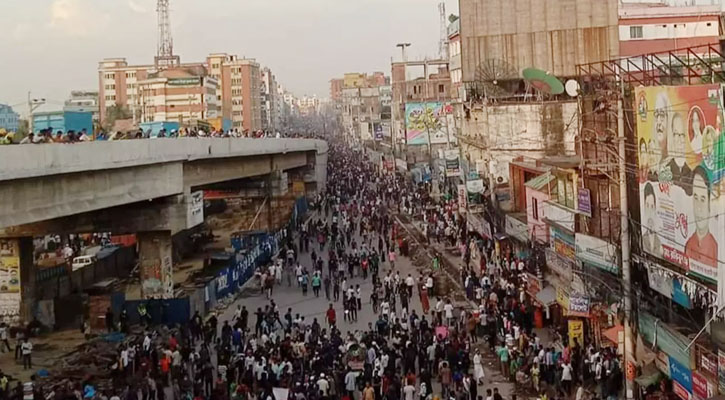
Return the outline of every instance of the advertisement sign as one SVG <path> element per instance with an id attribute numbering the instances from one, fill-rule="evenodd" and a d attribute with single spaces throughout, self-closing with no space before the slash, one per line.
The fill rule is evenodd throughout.
<path id="1" fill-rule="evenodd" d="M 450 150 L 445 150 L 444 154 L 445 162 L 445 172 L 447 177 L 455 177 L 460 176 L 461 172 L 459 158 L 459 150 L 455 149 Z"/>
<path id="2" fill-rule="evenodd" d="M 461 209 L 465 210 L 467 205 L 467 195 L 466 186 L 461 184 L 457 186 L 458 204 L 460 209 Z"/>
<path id="3" fill-rule="evenodd" d="M 667 277 L 663 274 L 659 274 L 652 268 L 647 268 L 648 276 L 649 287 L 658 292 L 668 298 L 672 299 L 672 292 L 673 288 L 672 279 Z"/>
<path id="4" fill-rule="evenodd" d="M 19 314 L 20 310 L 21 295 L 20 270 L 20 261 L 19 244 L 18 240 L 12 239 L 0 239 L 0 315 L 5 316 L 14 316 Z"/>
<path id="5" fill-rule="evenodd" d="M 569 297 L 569 315 L 577 315 L 586 316 L 589 314 L 590 304 L 590 300 L 588 296 L 582 294 L 576 293 L 572 293 Z"/>
<path id="6" fill-rule="evenodd" d="M 692 371 L 692 393 L 697 396 L 701 399 L 709 399 L 708 392 L 708 383 L 706 378 L 702 375 L 696 371 Z"/>
<path id="7" fill-rule="evenodd" d="M 700 366 L 703 371 L 709 374 L 713 377 L 718 377 L 718 365 L 717 358 L 705 353 L 700 353 Z"/>
<path id="8" fill-rule="evenodd" d="M 557 287 L 556 290 L 556 301 L 563 310 L 568 310 L 569 308 L 569 294 L 564 289 Z"/>
<path id="9" fill-rule="evenodd" d="M 546 263 L 550 270 L 560 277 L 565 281 L 572 281 L 573 277 L 573 263 L 571 260 L 564 258 L 551 249 L 546 249 L 545 252 Z M 568 305 L 567 307 L 564 309 L 568 309 Z"/>
<path id="10" fill-rule="evenodd" d="M 570 347 L 575 346 L 575 343 L 579 347 L 583 345 L 584 334 L 583 321 L 579 320 L 568 320 L 568 327 L 569 343 Z"/>
<path id="11" fill-rule="evenodd" d="M 475 179 L 473 180 L 468 180 L 466 183 L 468 190 L 469 193 L 479 193 L 479 194 L 484 192 L 484 187 L 483 180 L 481 179 Z"/>
<path id="12" fill-rule="evenodd" d="M 528 228 L 527 224 L 508 214 L 505 221 L 505 230 L 506 234 L 519 240 L 523 242 L 529 242 Z"/>
<path id="13" fill-rule="evenodd" d="M 572 261 L 576 260 L 576 256 L 575 237 L 557 228 L 552 226 L 550 230 L 550 236 L 552 241 L 553 249 L 557 254 L 567 259 Z"/>
<path id="14" fill-rule="evenodd" d="M 718 350 L 718 388 L 720 394 L 725 394 L 725 354 L 722 350 Z"/>
<path id="15" fill-rule="evenodd" d="M 167 85 L 172 86 L 196 86 L 201 84 L 201 78 L 197 77 L 192 77 L 194 78 L 169 78 L 167 81 Z"/>
<path id="16" fill-rule="evenodd" d="M 721 134 L 719 106 L 722 100 L 720 85 L 636 87 L 635 95 L 637 118 L 637 136 L 639 165 L 638 172 L 643 249 L 648 253 L 676 264 L 689 271 L 713 282 L 717 280 L 718 249 L 723 243 L 723 230 L 717 228 L 725 199 L 714 194 L 725 172 L 725 137 Z"/>
<path id="17" fill-rule="evenodd" d="M 575 213 L 556 204 L 556 202 L 548 201 L 544 203 L 544 217 L 548 220 L 563 228 L 573 232 L 575 231 Z"/>
<path id="18" fill-rule="evenodd" d="M 673 381 L 677 382 L 683 386 L 687 391 L 691 393 L 693 385 L 692 382 L 692 373 L 687 366 L 683 365 L 674 358 L 673 357 L 669 357 L 670 376 Z"/>
<path id="19" fill-rule="evenodd" d="M 662 351 L 658 351 L 657 356 L 655 360 L 655 364 L 660 371 L 664 373 L 667 377 L 670 377 L 669 356 L 665 353 Z"/>
<path id="20" fill-rule="evenodd" d="M 683 400 L 690 400 L 691 396 L 690 392 L 686 389 L 679 383 L 675 381 L 673 381 L 672 385 L 673 393 Z"/>
<path id="21" fill-rule="evenodd" d="M 187 204 L 187 229 L 188 229 L 201 224 L 204 220 L 204 191 L 196 191 L 187 196 L 186 200 Z"/>
<path id="22" fill-rule="evenodd" d="M 682 285 L 679 279 L 672 279 L 672 292 L 673 290 L 672 300 L 679 304 L 688 309 L 692 309 L 692 306 L 689 295 L 682 289 Z"/>
<path id="23" fill-rule="evenodd" d="M 530 273 L 526 273 L 527 293 L 535 298 L 536 294 L 542 289 L 541 284 L 542 286 L 541 280 L 536 277 L 536 275 Z"/>
<path id="24" fill-rule="evenodd" d="M 405 108 L 405 119 L 408 145 L 421 145 L 428 144 L 429 136 L 431 144 L 447 144 L 450 136 L 451 142 L 455 142 L 455 136 L 448 134 L 449 125 L 453 127 L 452 118 L 452 106 L 444 104 L 440 102 L 427 102 L 423 103 L 406 103 Z"/>
<path id="25" fill-rule="evenodd" d="M 585 188 L 578 188 L 578 197 L 577 210 L 583 214 L 591 217 L 592 213 L 591 197 L 591 193 L 589 189 Z"/>
<path id="26" fill-rule="evenodd" d="M 581 260 L 596 267 L 615 274 L 619 273 L 618 250 L 616 246 L 598 238 L 578 233 L 575 236 L 576 255 Z"/>
<path id="27" fill-rule="evenodd" d="M 407 162 L 404 160 L 395 158 L 395 164 L 397 168 L 403 171 L 407 171 L 408 169 Z"/>
<path id="28" fill-rule="evenodd" d="M 376 121 L 373 125 L 374 133 L 374 140 L 377 141 L 382 141 L 383 139 L 383 127 L 381 123 L 377 122 Z"/>

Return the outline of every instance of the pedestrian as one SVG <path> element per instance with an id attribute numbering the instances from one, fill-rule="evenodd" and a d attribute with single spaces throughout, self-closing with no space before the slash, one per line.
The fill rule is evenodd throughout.
<path id="1" fill-rule="evenodd" d="M 32 354 L 33 346 L 28 338 L 24 338 L 21 347 L 23 362 L 23 369 L 32 369 Z"/>

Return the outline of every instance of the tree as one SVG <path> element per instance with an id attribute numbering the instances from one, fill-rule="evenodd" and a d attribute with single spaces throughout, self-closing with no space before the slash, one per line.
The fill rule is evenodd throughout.
<path id="1" fill-rule="evenodd" d="M 105 118 L 102 124 L 104 131 L 109 132 L 113 127 L 116 121 L 119 120 L 131 118 L 131 114 L 127 107 L 118 105 L 114 105 L 106 108 L 106 113 Z"/>
<path id="2" fill-rule="evenodd" d="M 29 121 L 26 119 L 19 119 L 17 132 L 15 134 L 14 140 L 18 142 L 22 140 L 23 138 L 29 134 Z"/>

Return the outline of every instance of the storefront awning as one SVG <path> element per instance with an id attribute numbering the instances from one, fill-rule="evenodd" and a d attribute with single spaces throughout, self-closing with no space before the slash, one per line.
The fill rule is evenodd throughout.
<path id="1" fill-rule="evenodd" d="M 620 344 L 619 343 L 619 336 L 620 332 L 623 332 L 623 327 L 621 324 L 607 329 L 603 331 L 602 335 L 612 343 L 616 345 Z"/>
<path id="2" fill-rule="evenodd" d="M 654 364 L 647 364 L 643 369 L 641 375 L 635 378 L 635 382 L 642 387 L 647 387 L 657 383 L 662 375 L 662 372 L 659 371 Z"/>
<path id="3" fill-rule="evenodd" d="M 545 306 L 549 306 L 556 303 L 556 290 L 552 285 L 547 285 L 544 289 L 540 290 L 536 295 L 536 301 Z"/>

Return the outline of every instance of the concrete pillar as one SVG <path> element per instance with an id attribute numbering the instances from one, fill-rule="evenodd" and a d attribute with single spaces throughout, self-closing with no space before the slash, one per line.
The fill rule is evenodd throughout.
<path id="1" fill-rule="evenodd" d="M 171 231 L 153 231 L 151 232 L 141 232 L 137 233 L 137 239 L 139 247 L 139 254 L 141 289 L 143 299 L 157 298 L 173 298 L 174 292 Z"/>
<path id="2" fill-rule="evenodd" d="M 36 305 L 36 271 L 34 265 L 34 246 L 32 237 L 23 237 L 7 240 L 8 244 L 16 246 L 17 252 L 17 258 L 7 258 L 3 256 L 3 262 L 5 270 L 0 273 L 7 274 L 9 281 L 0 282 L 0 315 L 19 315 L 21 321 L 28 322 L 33 320 L 33 311 Z M 14 278 L 19 279 L 17 291 L 13 291 L 14 282 Z M 14 259 L 18 261 L 17 267 L 13 268 Z"/>

